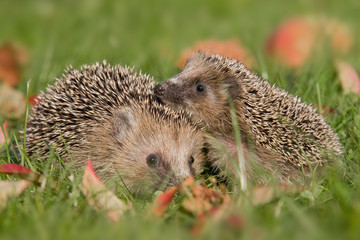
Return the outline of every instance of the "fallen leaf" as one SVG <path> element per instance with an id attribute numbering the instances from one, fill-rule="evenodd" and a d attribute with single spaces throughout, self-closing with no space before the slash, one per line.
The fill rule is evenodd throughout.
<path id="1" fill-rule="evenodd" d="M 16 86 L 19 82 L 21 78 L 21 67 L 26 64 L 27 60 L 27 52 L 24 47 L 22 47 L 13 43 L 5 43 L 0 46 L 0 80 L 11 86 Z"/>
<path id="2" fill-rule="evenodd" d="M 315 21 L 312 19 L 302 18 L 300 17 L 287 20 L 283 23 L 280 26 L 268 39 L 266 49 L 268 54 L 274 57 L 279 61 L 289 67 L 296 68 L 302 66 L 309 57 L 313 50 L 318 31 L 318 27 Z"/>
<path id="3" fill-rule="evenodd" d="M 9 198 L 14 197 L 19 195 L 30 185 L 30 181 L 24 180 L 20 180 L 18 181 L 0 181 L 0 210 L 5 207 L 7 202 Z"/>
<path id="4" fill-rule="evenodd" d="M 360 92 L 360 79 L 358 74 L 354 68 L 349 64 L 343 61 L 336 61 L 335 63 L 335 67 L 337 71 L 338 77 L 342 86 L 344 93 L 349 93 L 351 92 L 359 94 Z"/>
<path id="5" fill-rule="evenodd" d="M 35 106 L 37 105 L 39 100 L 38 95 L 34 94 L 36 95 L 33 95 L 29 96 L 28 101 L 31 106 Z"/>
<path id="6" fill-rule="evenodd" d="M 253 64 L 254 60 L 241 44 L 238 40 L 234 39 L 233 40 L 223 41 L 223 42 L 215 40 L 209 40 L 197 42 L 195 45 L 187 49 L 183 52 L 177 65 L 179 68 L 183 68 L 188 58 L 198 51 L 208 52 L 214 54 L 219 54 L 227 57 L 231 59 L 235 58 L 239 61 L 243 62 L 248 68 Z"/>
<path id="7" fill-rule="evenodd" d="M 155 216 L 159 217 L 162 216 L 171 202 L 175 195 L 178 190 L 178 188 L 177 187 L 174 187 L 170 188 L 163 193 L 161 194 L 155 199 L 154 204 L 155 204 L 154 211 Z"/>
<path id="8" fill-rule="evenodd" d="M 324 28 L 330 40 L 331 48 L 334 52 L 343 53 L 347 53 L 350 51 L 354 41 L 352 32 L 348 25 L 346 25 L 342 23 L 335 19 L 326 19 L 323 24 L 324 24 L 323 30 Z"/>
<path id="9" fill-rule="evenodd" d="M 43 177 L 43 175 L 36 173 L 29 169 L 18 164 L 10 163 L 8 164 L 4 164 L 0 165 L 0 174 L 4 174 L 18 177 L 35 183 L 39 185 L 40 184 L 41 184 Z"/>
<path id="10" fill-rule="evenodd" d="M 213 188 L 207 188 L 205 184 L 201 184 L 199 185 L 195 185 L 189 188 L 189 192 L 192 194 L 188 198 L 183 201 L 182 205 L 187 211 L 191 212 L 195 215 L 197 215 L 208 211 L 214 207 L 219 207 L 227 204 L 231 202 L 229 195 L 225 192 L 220 191 L 219 189 Z"/>
<path id="11" fill-rule="evenodd" d="M 18 164 L 8 163 L 10 164 L 4 164 L 0 165 L 0 173 L 7 174 L 36 174 L 36 173 L 29 169 Z"/>
<path id="12" fill-rule="evenodd" d="M 8 140 L 8 144 L 9 142 L 7 127 L 8 123 L 6 120 L 3 125 L 4 130 L 3 132 L 1 125 L 0 128 L 0 148 L 4 143 L 5 145 L 5 135 Z"/>
<path id="13" fill-rule="evenodd" d="M 335 19 L 316 17 L 295 17 L 285 21 L 271 34 L 267 41 L 266 46 L 267 53 L 286 66 L 293 68 L 302 67 L 314 52 L 319 50 L 323 46 L 327 46 L 326 42 L 330 42 L 330 50 L 335 53 L 345 53 L 349 52 L 354 42 L 352 33 L 349 27 Z"/>
<path id="14" fill-rule="evenodd" d="M 292 185 L 283 183 L 276 186 L 266 185 L 260 185 L 255 187 L 247 193 L 253 205 L 259 205 L 267 203 L 279 197 L 280 195 L 285 194 L 291 194 L 298 193 L 304 190 L 305 188 L 304 186 Z"/>
<path id="15" fill-rule="evenodd" d="M 116 197 L 114 193 L 108 190 L 95 173 L 93 169 L 91 164 L 91 160 L 88 160 L 87 166 L 84 172 L 82 182 L 81 189 L 88 202 L 95 210 L 107 212 L 106 213 L 109 219 L 113 221 L 118 221 L 125 212 L 131 208 L 130 203 L 129 205 L 123 202 L 123 201 Z"/>
<path id="16" fill-rule="evenodd" d="M 6 118 L 11 118 L 18 119 L 24 116 L 26 107 L 26 101 L 25 97 L 23 93 L 13 88 L 6 84 L 1 84 L 0 82 L 0 115 L 1 115 Z"/>

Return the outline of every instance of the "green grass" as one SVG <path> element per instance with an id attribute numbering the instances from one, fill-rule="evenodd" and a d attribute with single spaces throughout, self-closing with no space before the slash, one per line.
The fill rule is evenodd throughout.
<path id="1" fill-rule="evenodd" d="M 281 196 L 278 200 L 262 206 L 243 205 L 235 209 L 246 219 L 244 229 L 236 231 L 221 223 L 209 225 L 200 237 L 204 239 L 253 238 L 268 239 L 360 239 L 360 98 L 353 94 L 343 95 L 333 64 L 334 56 L 325 51 L 314 55 L 300 71 L 294 72 L 273 63 L 264 53 L 264 41 L 275 26 L 288 17 L 296 15 L 317 15 L 334 17 L 349 24 L 353 31 L 355 40 L 352 52 L 342 58 L 350 63 L 360 72 L 360 4 L 358 0 L 340 1 L 255 1 L 247 0 L 239 1 L 191 0 L 175 1 L 94 1 L 47 1 L 43 0 L 23 1 L 3 0 L 0 4 L 0 42 L 15 40 L 29 49 L 29 62 L 25 69 L 19 89 L 26 93 L 26 82 L 31 79 L 29 94 L 38 93 L 60 76 L 67 65 L 76 67 L 105 59 L 112 64 L 133 65 L 154 76 L 157 81 L 162 81 L 177 73 L 176 62 L 184 49 L 199 40 L 213 38 L 223 40 L 234 38 L 240 39 L 256 58 L 259 64 L 254 69 L 261 75 L 266 74 L 271 82 L 302 98 L 307 103 L 316 104 L 320 102 L 334 109 L 334 113 L 327 116 L 327 120 L 334 128 L 343 143 L 345 155 L 344 170 L 330 168 L 325 176 L 312 182 L 310 189 L 294 196 Z M 112 223 L 102 214 L 96 212 L 88 205 L 78 189 L 78 179 L 73 183 L 67 178 L 68 170 L 56 170 L 48 163 L 39 166 L 47 176 L 55 176 L 60 184 L 57 189 L 29 187 L 20 197 L 11 199 L 4 210 L 0 211 L 0 239 L 116 239 L 178 239 L 191 238 L 190 227 L 195 217 L 177 209 L 176 203 L 165 219 L 146 218 L 147 201 L 135 200 L 136 216 L 127 215 L 118 223 Z M 21 137 L 16 131 L 23 127 L 25 119 L 10 122 L 9 126 L 12 139 Z M 0 163 L 8 162 L 8 156 L 5 150 L 0 155 Z M 0 116 L 0 122 L 7 120 Z"/>

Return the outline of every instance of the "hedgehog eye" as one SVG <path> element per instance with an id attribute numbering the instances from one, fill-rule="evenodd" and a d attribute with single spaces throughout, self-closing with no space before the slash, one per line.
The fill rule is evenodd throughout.
<path id="1" fill-rule="evenodd" d="M 196 87 L 197 92 L 204 92 L 206 90 L 206 86 L 203 84 L 198 84 Z"/>
<path id="2" fill-rule="evenodd" d="M 147 165 L 152 168 L 154 168 L 158 166 L 159 164 L 159 160 L 158 156 L 154 154 L 150 154 L 147 158 L 146 161 L 147 159 Z"/>
<path id="3" fill-rule="evenodd" d="M 193 156 L 190 156 L 189 160 L 189 164 L 192 165 L 194 163 L 194 159 Z"/>

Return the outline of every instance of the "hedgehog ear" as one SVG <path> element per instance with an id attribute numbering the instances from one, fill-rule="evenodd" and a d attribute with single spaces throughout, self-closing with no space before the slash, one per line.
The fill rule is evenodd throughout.
<path id="1" fill-rule="evenodd" d="M 134 116 L 134 114 L 130 108 L 125 108 L 115 113 L 114 120 L 114 134 L 117 140 L 121 141 L 127 136 L 128 132 L 136 126 L 137 122 Z"/>
<path id="2" fill-rule="evenodd" d="M 239 83 L 235 77 L 229 77 L 224 80 L 224 86 L 226 91 L 232 99 L 234 99 L 238 96 L 240 91 L 240 87 Z"/>

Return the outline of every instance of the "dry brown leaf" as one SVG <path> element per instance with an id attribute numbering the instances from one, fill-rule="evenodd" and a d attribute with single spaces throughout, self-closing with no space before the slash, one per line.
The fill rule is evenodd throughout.
<path id="1" fill-rule="evenodd" d="M 254 187 L 250 192 L 249 190 L 248 195 L 250 198 L 251 202 L 255 205 L 259 205 L 267 203 L 277 198 L 282 194 L 292 194 L 300 192 L 304 190 L 304 186 L 292 185 L 291 185 L 283 183 L 277 186 L 265 185 L 261 185 Z"/>
<path id="2" fill-rule="evenodd" d="M 182 205 L 186 210 L 194 214 L 194 215 L 198 215 L 205 212 L 205 213 L 209 211 L 215 207 L 220 207 L 229 203 L 230 203 L 230 198 L 227 193 L 215 188 L 209 188 L 204 184 L 194 184 L 184 187 L 181 191 L 188 197 L 183 201 Z"/>
<path id="3" fill-rule="evenodd" d="M 196 44 L 183 52 L 177 66 L 180 68 L 183 68 L 188 58 L 198 51 L 208 52 L 214 54 L 219 54 L 227 57 L 231 59 L 235 58 L 239 61 L 243 62 L 248 68 L 253 64 L 254 60 L 246 50 L 240 43 L 237 39 L 233 39 L 227 41 L 209 40 L 197 42 Z"/>
<path id="4" fill-rule="evenodd" d="M 0 80 L 11 86 L 15 86 L 19 83 L 21 76 L 21 67 L 26 64 L 27 60 L 27 51 L 22 47 L 13 43 L 5 43 L 0 46 Z"/>
<path id="5" fill-rule="evenodd" d="M 5 207 L 7 202 L 9 198 L 14 197 L 19 195 L 30 185 L 30 181 L 24 180 L 20 180 L 18 181 L 0 181 L 0 210 Z"/>
<path id="6" fill-rule="evenodd" d="M 83 193 L 87 199 L 89 204 L 96 210 L 105 212 L 110 220 L 114 221 L 118 221 L 125 212 L 131 208 L 131 205 L 123 202 L 123 201 L 116 197 L 114 193 L 108 190 L 95 173 L 92 167 L 90 159 L 88 163 L 83 175 L 82 186 L 81 184 L 81 189 Z"/>
<path id="7" fill-rule="evenodd" d="M 335 63 L 335 67 L 337 71 L 338 77 L 340 81 L 345 94 L 351 92 L 359 94 L 360 92 L 360 79 L 358 74 L 354 68 L 349 64 L 343 61 L 338 61 Z"/>
<path id="8" fill-rule="evenodd" d="M 6 84 L 1 84 L 0 82 L 0 115 L 6 118 L 13 118 L 17 119 L 22 117 L 25 113 L 26 105 L 26 101 L 25 97 L 23 93 L 13 88 Z"/>

